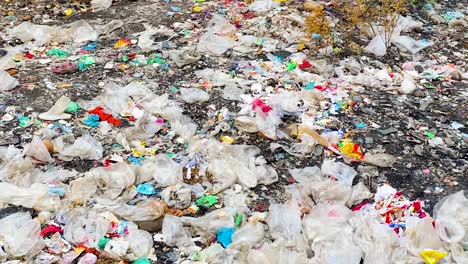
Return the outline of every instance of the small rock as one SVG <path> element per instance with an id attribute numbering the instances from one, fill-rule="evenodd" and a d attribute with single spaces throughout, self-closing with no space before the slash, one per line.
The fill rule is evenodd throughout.
<path id="1" fill-rule="evenodd" d="M 379 130 L 380 133 L 384 135 L 390 134 L 393 133 L 398 132 L 398 129 L 392 127 L 392 128 L 385 129 L 383 130 Z"/>

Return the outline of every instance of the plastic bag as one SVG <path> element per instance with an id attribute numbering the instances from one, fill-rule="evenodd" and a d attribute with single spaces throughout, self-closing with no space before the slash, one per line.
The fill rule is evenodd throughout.
<path id="1" fill-rule="evenodd" d="M 378 57 L 381 57 L 385 55 L 387 51 L 387 48 L 385 43 L 383 39 L 380 35 L 376 35 L 371 41 L 364 49 L 365 52 L 371 53 Z"/>
<path id="2" fill-rule="evenodd" d="M 254 247 L 255 245 L 264 239 L 264 225 L 258 222 L 254 224 L 248 223 L 239 228 L 233 235 L 232 238 L 232 244 L 228 246 L 230 247 L 228 248 L 235 248 L 240 247 L 241 244 L 248 243 L 250 248 Z"/>
<path id="3" fill-rule="evenodd" d="M 468 247 L 468 200 L 465 196 L 464 191 L 460 191 L 446 197 L 437 203 L 434 207 L 434 211 L 433 215 L 436 221 L 435 227 L 438 234 L 443 241 L 450 243 L 460 243 L 464 247 Z"/>
<path id="4" fill-rule="evenodd" d="M 101 159 L 103 156 L 103 148 L 100 142 L 88 134 L 85 134 L 75 140 L 74 144 L 65 146 L 59 153 L 59 158 L 60 158 L 66 161 L 71 161 L 74 157 L 78 157 L 82 159 L 86 159 L 93 160 Z"/>
<path id="5" fill-rule="evenodd" d="M 71 181 L 68 187 L 67 198 L 68 198 L 73 202 L 77 204 L 85 204 L 87 200 L 89 200 L 97 191 L 97 183 L 94 177 L 85 176 Z"/>
<path id="6" fill-rule="evenodd" d="M 400 87 L 400 91 L 404 94 L 411 94 L 418 89 L 417 88 L 417 87 L 414 80 L 413 79 L 409 74 L 405 74 L 402 82 Z"/>
<path id="7" fill-rule="evenodd" d="M 94 28 L 90 26 L 90 25 L 87 21 L 83 20 L 79 20 L 66 25 L 63 31 L 65 33 L 64 36 L 68 36 L 70 38 L 76 43 L 83 43 L 91 41 L 95 41 L 98 39 L 98 35 Z M 68 39 L 64 39 L 63 42 L 68 42 Z"/>
<path id="8" fill-rule="evenodd" d="M 91 6 L 94 12 L 105 10 L 111 7 L 112 3 L 112 0 L 92 0 L 91 2 Z"/>
<path id="9" fill-rule="evenodd" d="M 165 243 L 169 246 L 175 246 L 179 248 L 191 247 L 195 245 L 188 233 L 184 230 L 182 221 L 179 217 L 172 215 L 168 214 L 165 215 L 162 227 L 162 232 L 164 239 Z"/>
<path id="10" fill-rule="evenodd" d="M 272 0 L 255 0 L 249 7 L 249 9 L 254 12 L 260 12 L 258 13 L 267 12 L 279 6 L 279 4 L 278 3 Z"/>
<path id="11" fill-rule="evenodd" d="M 171 50 L 168 52 L 169 56 L 170 59 L 175 62 L 175 63 L 178 67 L 182 67 L 186 65 L 194 63 L 200 60 L 201 56 L 194 51 L 196 50 L 189 48 L 184 48 L 186 49 Z"/>
<path id="12" fill-rule="evenodd" d="M 410 53 L 415 54 L 421 50 L 434 44 L 426 40 L 420 40 L 418 41 L 408 36 L 400 36 L 393 40 L 392 39 L 392 43 L 394 43 L 398 48 L 409 51 Z"/>
<path id="13" fill-rule="evenodd" d="M 216 234 L 219 229 L 223 227 L 234 227 L 234 216 L 238 210 L 235 208 L 225 207 L 223 208 L 214 210 L 207 214 L 203 216 L 199 217 L 181 217 L 182 223 L 192 226 L 197 233 L 204 236 L 207 239 Z"/>
<path id="14" fill-rule="evenodd" d="M 275 239 L 282 238 L 299 248 L 302 243 L 301 230 L 301 213 L 299 209 L 296 205 L 280 204 L 271 204 L 269 208 L 269 213 L 268 217 L 266 221 L 268 225 L 271 236 Z"/>
<path id="15" fill-rule="evenodd" d="M 190 104 L 198 102 L 204 102 L 209 100 L 210 98 L 209 94 L 205 91 L 197 88 L 183 88 L 179 90 L 181 94 L 181 99 L 187 103 L 191 103 Z"/>
<path id="16" fill-rule="evenodd" d="M 159 218 L 164 215 L 165 209 L 166 207 L 164 203 L 158 200 L 144 200 L 134 205 L 130 205 L 124 204 L 114 207 L 112 210 L 115 214 L 129 221 L 150 221 L 155 220 Z"/>
<path id="17" fill-rule="evenodd" d="M 394 162 L 396 161 L 396 157 L 392 156 L 393 155 L 383 153 L 371 154 L 367 153 L 364 158 L 363 161 L 364 162 L 375 166 L 382 167 L 391 167 Z"/>
<path id="18" fill-rule="evenodd" d="M 357 174 L 357 172 L 351 167 L 345 164 L 331 160 L 324 160 L 321 167 L 322 175 L 327 176 L 333 177 L 346 186 L 351 186 L 354 178 Z"/>
<path id="19" fill-rule="evenodd" d="M 422 219 L 417 217 L 408 217 L 406 220 L 406 226 L 405 235 L 408 239 L 407 249 L 411 254 L 415 256 L 419 256 L 421 251 L 425 249 L 431 249 L 438 250 L 442 247 L 442 243 L 438 236 L 436 231 L 432 224 L 432 218 L 428 217 Z"/>
<path id="20" fill-rule="evenodd" d="M 138 41 L 138 46 L 144 51 L 149 51 L 154 49 L 153 45 L 154 41 L 152 38 L 152 36 L 157 32 L 148 24 L 144 24 L 145 30 L 144 32 L 140 33 L 140 35 Z"/>
<path id="21" fill-rule="evenodd" d="M 25 256 L 29 258 L 41 252 L 45 245 L 40 235 L 41 227 L 39 221 L 32 218 L 29 212 L 19 212 L 0 219 L 0 237 L 2 237 L 3 247 L 6 253 L 14 258 Z"/>
<path id="22" fill-rule="evenodd" d="M 221 56 L 228 50 L 233 48 L 233 41 L 225 37 L 219 36 L 213 33 L 205 33 L 200 39 L 198 44 L 197 47 L 197 51 L 203 53 L 207 53 L 214 56 Z"/>
<path id="23" fill-rule="evenodd" d="M 18 86 L 19 84 L 18 80 L 11 76 L 5 71 L 0 69 L 0 91 L 8 91 Z"/>
<path id="24" fill-rule="evenodd" d="M 143 230 L 139 230 L 137 226 L 133 223 L 128 223 L 128 233 L 125 237 L 129 244 L 129 251 L 126 256 L 128 259 L 133 260 L 143 257 L 149 257 L 153 251 L 153 239 L 152 235 L 148 232 Z"/>
<path id="25" fill-rule="evenodd" d="M 181 184 L 175 184 L 177 185 L 172 185 L 166 188 L 160 193 L 161 197 L 166 203 L 169 207 L 177 209 L 184 209 L 190 206 L 192 196 L 192 192 L 191 189 Z"/>
<path id="26" fill-rule="evenodd" d="M 37 136 L 34 136 L 30 144 L 26 145 L 23 152 L 25 156 L 26 155 L 32 157 L 37 160 L 44 162 L 53 162 L 54 160 L 50 155 L 50 154 L 47 148 L 44 144 L 42 140 Z"/>
<path id="27" fill-rule="evenodd" d="M 38 211 L 55 211 L 59 208 L 60 204 L 60 197 L 53 195 L 49 195 L 49 191 L 48 186 L 43 184 L 37 183 L 32 184 L 29 188 L 24 188 L 18 187 L 12 184 L 0 182 L 0 203 L 7 203 L 28 208 L 32 208 Z"/>
<path id="28" fill-rule="evenodd" d="M 70 243 L 75 244 L 82 244 L 88 247 L 92 247 L 97 248 L 99 239 L 105 236 L 111 226 L 111 222 L 107 219 L 100 215 L 95 211 L 91 210 L 81 207 L 69 211 L 65 215 L 66 223 L 64 229 L 63 237 Z"/>
<path id="29" fill-rule="evenodd" d="M 41 46 L 50 42 L 58 32 L 59 28 L 55 26 L 37 25 L 30 22 L 26 21 L 17 26 L 10 30 L 9 35 L 13 37 L 19 38 L 22 42 L 28 42 L 33 40 L 35 41 L 34 45 Z"/>
<path id="30" fill-rule="evenodd" d="M 182 165 L 174 161 L 168 157 L 164 154 L 159 154 L 145 160 L 142 164 L 137 170 L 138 174 L 140 175 L 144 174 L 153 178 L 158 184 L 158 185 L 163 187 L 173 185 L 182 182 Z"/>
<path id="31" fill-rule="evenodd" d="M 87 174 L 87 177 L 94 177 L 97 183 L 99 189 L 104 197 L 112 200 L 117 198 L 125 189 L 130 187 L 134 185 L 135 179 L 135 175 L 132 168 L 127 164 L 123 162 L 119 162 L 121 163 L 116 163 L 108 167 L 100 167 L 91 169 Z"/>
<path id="32" fill-rule="evenodd" d="M 52 107 L 46 112 L 39 114 L 38 117 L 44 120 L 53 121 L 63 119 L 67 119 L 71 118 L 71 114 L 64 113 L 68 106 L 71 101 L 68 97 L 62 95 Z"/>

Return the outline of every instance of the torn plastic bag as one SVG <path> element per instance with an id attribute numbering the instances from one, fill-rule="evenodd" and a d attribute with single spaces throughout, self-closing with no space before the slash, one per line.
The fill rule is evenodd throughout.
<path id="1" fill-rule="evenodd" d="M 48 186 L 43 184 L 37 183 L 32 184 L 29 188 L 18 187 L 12 184 L 0 182 L 0 203 L 7 203 L 28 208 L 32 208 L 38 211 L 57 211 L 60 205 L 60 198 L 55 195 L 49 195 L 49 190 Z"/>
<path id="2" fill-rule="evenodd" d="M 135 224 L 130 222 L 128 225 L 128 234 L 124 238 L 129 244 L 129 250 L 126 256 L 129 260 L 134 260 L 140 258 L 146 258 L 150 257 L 153 251 L 153 239 L 152 235 L 148 232 L 143 230 L 139 230 Z"/>
<path id="3" fill-rule="evenodd" d="M 249 133 L 255 133 L 259 131 L 258 127 L 255 121 L 255 118 L 247 116 L 238 116 L 237 118 L 236 116 L 234 123 L 237 129 Z"/>
<path id="4" fill-rule="evenodd" d="M 232 238 L 232 244 L 229 245 L 229 248 L 237 248 L 241 246 L 241 244 L 248 243 L 250 248 L 254 247 L 257 244 L 264 239 L 264 227 L 262 223 L 258 222 L 254 224 L 248 223 L 239 228 L 233 235 Z"/>
<path id="5" fill-rule="evenodd" d="M 174 215 L 166 214 L 163 222 L 162 229 L 162 233 L 164 238 L 164 242 L 169 246 L 175 246 L 180 249 L 185 248 L 189 248 L 195 246 L 194 242 L 192 241 L 190 236 L 183 227 L 183 224 L 180 218 Z"/>
<path id="6" fill-rule="evenodd" d="M 129 221 L 150 221 L 155 220 L 159 218 L 164 215 L 165 210 L 166 206 L 162 201 L 158 200 L 144 200 L 134 205 L 130 205 L 124 204 L 117 206 L 112 209 L 113 213 Z"/>
<path id="7" fill-rule="evenodd" d="M 294 204 L 271 204 L 269 208 L 269 213 L 268 217 L 266 221 L 269 227 L 270 234 L 275 240 L 280 238 L 286 240 L 290 244 L 298 249 L 302 249 L 304 245 L 303 240 L 301 234 L 301 213 L 298 207 Z"/>
<path id="8" fill-rule="evenodd" d="M 18 86 L 19 84 L 18 80 L 11 76 L 5 71 L 1 69 L 0 70 L 0 91 L 8 91 Z"/>
<path id="9" fill-rule="evenodd" d="M 425 249 L 431 249 L 438 250 L 442 248 L 442 243 L 438 236 L 436 231 L 432 224 L 432 218 L 428 217 L 422 219 L 417 217 L 407 217 L 406 221 L 406 225 L 405 236 L 408 240 L 406 247 L 411 254 L 415 256 L 420 256 L 420 252 Z"/>
<path id="10" fill-rule="evenodd" d="M 98 39 L 98 35 L 94 28 L 90 26 L 88 22 L 85 20 L 79 20 L 66 25 L 65 27 L 62 34 L 58 35 L 59 39 L 63 34 L 63 36 L 67 36 L 72 39 L 75 43 L 83 43 L 91 41 L 95 41 Z M 68 39 L 64 39 L 61 41 L 65 42 L 68 42 Z"/>
<path id="11" fill-rule="evenodd" d="M 351 167 L 347 165 L 340 162 L 336 162 L 332 160 L 324 160 L 321 167 L 322 175 L 326 177 L 327 176 L 337 179 L 338 181 L 347 186 L 351 186 L 354 178 L 357 174 L 357 172 Z"/>
<path id="12" fill-rule="evenodd" d="M 169 58 L 176 64 L 179 68 L 189 64 L 195 63 L 201 59 L 201 56 L 196 53 L 195 49 L 187 48 L 182 48 L 184 49 L 170 50 L 168 53 Z"/>
<path id="13" fill-rule="evenodd" d="M 307 253 L 304 251 L 294 251 L 295 248 L 288 245 L 287 242 L 282 239 L 278 239 L 271 243 L 265 243 L 259 248 L 251 249 L 248 254 L 247 259 L 246 258 L 248 264 L 283 264 L 288 263 L 303 264 L 307 264 L 311 262 L 307 257 Z"/>
<path id="14" fill-rule="evenodd" d="M 387 52 L 387 48 L 383 39 L 380 35 L 376 35 L 371 41 L 364 49 L 367 53 L 371 53 L 378 57 L 380 57 L 384 56 Z"/>
<path id="15" fill-rule="evenodd" d="M 126 163 L 122 162 L 112 164 L 112 165 L 108 167 L 100 167 L 91 169 L 87 174 L 87 177 L 94 177 L 97 183 L 98 188 L 104 197 L 108 199 L 115 199 L 126 189 L 134 185 L 135 179 L 135 175 L 132 167 Z"/>
<path id="16" fill-rule="evenodd" d="M 199 217 L 182 217 L 180 218 L 184 224 L 189 225 L 194 228 L 195 232 L 200 235 L 207 239 L 216 234 L 219 229 L 223 227 L 234 227 L 234 217 L 238 210 L 239 209 L 226 207 L 225 208 L 217 209 L 203 216 Z"/>
<path id="17" fill-rule="evenodd" d="M 39 221 L 32 218 L 29 212 L 19 212 L 0 219 L 0 237 L 2 237 L 2 244 L 3 248 L 7 254 L 14 258 L 23 257 L 30 258 L 41 252 L 45 245 L 44 241 L 40 235 L 41 227 Z"/>
<path id="18" fill-rule="evenodd" d="M 71 114 L 64 113 L 71 101 L 68 97 L 64 96 L 61 96 L 57 101 L 47 112 L 42 113 L 37 116 L 43 120 L 52 121 L 63 119 L 67 119 L 71 118 Z"/>
<path id="19" fill-rule="evenodd" d="M 258 13 L 267 12 L 275 8 L 279 7 L 279 4 L 276 2 L 272 0 L 255 0 L 249 7 L 249 9 L 254 12 L 260 12 Z"/>
<path id="20" fill-rule="evenodd" d="M 353 237 L 354 242 L 360 247 L 364 255 L 364 264 L 380 263 L 385 264 L 391 264 L 391 255 L 394 249 L 400 246 L 399 239 L 395 231 L 388 226 L 380 223 L 373 215 L 358 211 L 353 218 L 350 219 L 350 223 L 355 229 Z"/>
<path id="21" fill-rule="evenodd" d="M 68 211 L 65 215 L 67 221 L 65 225 L 64 230 L 63 236 L 68 242 L 76 245 L 81 243 L 87 247 L 92 247 L 97 248 L 100 239 L 105 236 L 111 226 L 111 222 L 105 218 L 101 216 L 95 211 L 91 210 L 81 207 Z"/>
<path id="22" fill-rule="evenodd" d="M 140 34 L 138 41 L 138 46 L 144 51 L 150 51 L 156 49 L 153 47 L 154 41 L 152 38 L 153 35 L 157 33 L 156 32 L 151 26 L 151 25 L 144 23 L 145 31 L 141 33 Z"/>
<path id="23" fill-rule="evenodd" d="M 350 207 L 357 204 L 361 203 L 363 200 L 372 198 L 374 196 L 373 195 L 365 185 L 361 182 L 351 187 L 351 193 L 346 203 L 346 206 Z"/>
<path id="24" fill-rule="evenodd" d="M 436 221 L 435 225 L 437 233 L 443 241 L 450 243 L 460 243 L 464 247 L 468 247 L 468 200 L 465 196 L 464 191 L 460 191 L 444 198 L 435 205 L 433 216 Z"/>
<path id="25" fill-rule="evenodd" d="M 60 29 L 56 26 L 36 25 L 30 22 L 26 21 L 15 27 L 10 30 L 9 33 L 10 37 L 15 37 L 26 43 L 27 42 L 34 40 L 34 45 L 41 46 L 48 43 L 52 41 L 57 34 Z"/>
<path id="26" fill-rule="evenodd" d="M 286 91 L 276 94 L 275 94 L 271 97 L 270 101 L 270 105 L 271 105 L 276 109 L 287 114 L 296 114 L 306 110 L 303 102 L 299 92 L 296 92 Z"/>
<path id="27" fill-rule="evenodd" d="M 192 196 L 192 192 L 191 189 L 179 183 L 175 185 L 172 185 L 164 189 L 160 194 L 161 198 L 165 201 L 168 207 L 178 209 L 184 209 L 190 206 Z"/>
<path id="28" fill-rule="evenodd" d="M 76 141 L 71 145 L 66 145 L 63 150 L 59 151 L 59 158 L 66 161 L 71 161 L 74 157 L 78 157 L 82 159 L 86 159 L 93 160 L 101 159 L 103 156 L 103 148 L 100 142 L 88 134 L 86 134 L 74 140 Z"/>
<path id="29" fill-rule="evenodd" d="M 197 46 L 197 51 L 201 53 L 207 53 L 214 56 L 221 56 L 227 51 L 233 48 L 233 41 L 228 38 L 216 35 L 216 34 L 208 32 L 209 33 L 206 33 L 201 37 Z"/>
<path id="30" fill-rule="evenodd" d="M 97 191 L 97 183 L 95 177 L 89 176 L 85 176 L 71 181 L 68 187 L 67 197 L 74 203 L 81 205 L 85 204 Z"/>
<path id="31" fill-rule="evenodd" d="M 314 183 L 310 185 L 311 191 L 314 201 L 319 202 L 337 204 L 345 204 L 348 200 L 352 190 L 350 186 L 347 186 L 340 182 L 333 180 L 329 179 L 327 180 L 319 181 Z"/>
<path id="32" fill-rule="evenodd" d="M 420 40 L 418 41 L 408 36 L 400 36 L 393 40 L 392 39 L 392 43 L 394 43 L 398 48 L 409 51 L 410 53 L 415 54 L 421 50 L 434 44 L 426 40 Z"/>
<path id="33" fill-rule="evenodd" d="M 181 90 L 180 88 L 181 98 L 182 100 L 190 104 L 198 102 L 204 102 L 209 100 L 210 99 L 210 95 L 205 91 L 197 88 L 182 88 Z"/>
<path id="34" fill-rule="evenodd" d="M 93 10 L 93 12 L 96 12 L 105 10 L 111 7 L 112 3 L 112 0 L 92 0 L 91 2 L 91 6 Z"/>
<path id="35" fill-rule="evenodd" d="M 336 205 L 318 204 L 311 209 L 310 214 L 305 217 L 303 221 L 303 229 L 304 235 L 311 245 L 311 249 L 315 252 L 313 263 L 324 263 L 333 264 L 337 263 L 344 264 L 351 263 L 360 264 L 362 253 L 359 247 L 354 244 L 352 236 L 353 234 L 353 228 L 346 222 L 350 219 L 352 212 L 348 208 L 342 205 Z"/>
<path id="36" fill-rule="evenodd" d="M 144 112 L 142 116 L 135 122 L 135 126 L 130 127 L 125 129 L 124 132 L 126 139 L 132 141 L 138 141 L 139 146 L 141 141 L 145 141 L 153 137 L 163 126 L 163 122 L 156 122 L 160 120 L 154 116 Z"/>
<path id="37" fill-rule="evenodd" d="M 143 162 L 142 165 L 137 168 L 138 175 L 146 175 L 145 178 L 149 177 L 151 176 L 158 184 L 158 185 L 163 187 L 173 185 L 182 182 L 183 178 L 182 175 L 182 171 L 183 165 L 176 162 L 171 159 L 164 154 L 159 154 L 153 157 L 150 157 Z"/>
<path id="38" fill-rule="evenodd" d="M 23 150 L 24 155 L 29 156 L 37 160 L 44 162 L 53 162 L 54 160 L 50 155 L 50 154 L 47 148 L 44 144 L 42 140 L 37 136 L 34 136 L 31 142 L 25 146 L 24 151 Z"/>
<path id="39" fill-rule="evenodd" d="M 320 168 L 316 167 L 318 166 L 314 166 L 312 167 L 307 167 L 295 169 L 289 169 L 289 172 L 294 179 L 296 181 L 299 183 L 304 184 L 316 181 L 322 181 L 323 179 Z"/>

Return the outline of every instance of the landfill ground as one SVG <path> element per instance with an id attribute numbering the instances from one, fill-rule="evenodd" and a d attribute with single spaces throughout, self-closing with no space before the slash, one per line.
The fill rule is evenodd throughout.
<path id="1" fill-rule="evenodd" d="M 246 102 L 223 99 L 223 87 L 209 87 L 194 75 L 196 71 L 210 68 L 230 73 L 233 65 L 243 61 L 268 61 L 266 54 L 257 52 L 241 54 L 229 51 L 221 56 L 200 52 L 201 59 L 179 68 L 170 58 L 162 56 L 170 67 L 136 66 L 122 60 L 122 56 L 135 54 L 148 56 L 161 51 L 142 51 L 135 42 L 122 49 L 112 48 L 119 38 L 138 39 L 138 34 L 146 30 L 143 24 L 148 23 L 156 27 L 163 25 L 170 29 L 176 28 L 177 23 L 191 23 L 193 28 L 174 36 L 153 34 L 152 38 L 157 43 L 169 43 L 167 50 L 179 49 L 196 44 L 213 15 L 217 13 L 234 18 L 241 8 L 245 9 L 252 1 L 202 1 L 198 4 L 206 9 L 202 12 L 192 11 L 196 1 L 145 1 L 114 0 L 109 9 L 91 13 L 89 1 L 0 1 L 1 16 L 0 21 L 0 47 L 12 47 L 24 44 L 8 38 L 6 32 L 23 21 L 49 25 L 64 25 L 83 19 L 94 25 L 103 25 L 113 20 L 121 20 L 125 23 L 108 34 L 99 35 L 97 48 L 88 53 L 97 60 L 84 70 L 66 74 L 51 73 L 51 65 L 59 61 L 44 52 L 38 57 L 29 59 L 23 56 L 16 61 L 16 67 L 8 69 L 10 74 L 19 81 L 19 86 L 0 94 L 0 121 L 0 147 L 14 146 L 22 150 L 44 126 L 39 122 L 26 127 L 20 127 L 17 116 L 30 117 L 48 111 L 63 95 L 76 102 L 92 100 L 100 95 L 108 80 L 124 86 L 133 81 L 140 81 L 156 95 L 169 94 L 169 99 L 176 102 L 198 127 L 196 134 L 208 139 L 226 110 L 234 116 L 245 107 Z M 317 132 L 346 130 L 345 137 L 361 147 L 364 154 L 385 153 L 397 158 L 389 167 L 369 166 L 362 162 L 346 163 L 358 172 L 352 183 L 362 182 L 374 194 L 382 184 L 387 183 L 411 200 L 422 200 L 426 212 L 431 214 L 436 203 L 446 196 L 468 189 L 468 137 L 467 40 L 467 2 L 454 1 L 437 1 L 437 14 L 443 14 L 456 10 L 462 12 L 461 25 L 454 26 L 441 15 L 441 21 L 434 21 L 423 8 L 426 1 L 416 1 L 406 12 L 424 25 L 422 29 L 405 34 L 417 39 L 427 39 L 434 44 L 414 54 L 403 51 L 392 44 L 383 58 L 369 54 L 342 53 L 324 56 L 306 48 L 307 60 L 326 59 L 328 64 L 338 67 L 342 61 L 357 60 L 363 68 L 368 66 L 386 69 L 393 73 L 402 71 L 403 63 L 408 61 L 421 62 L 433 60 L 434 64 L 425 69 L 415 67 L 414 72 L 421 75 L 427 69 L 454 65 L 457 70 L 433 78 L 417 83 L 418 89 L 410 94 L 403 94 L 396 84 L 374 87 L 360 85 L 363 89 L 348 92 L 352 104 L 333 113 L 327 110 L 336 107 L 332 102 L 325 110 L 325 126 Z M 264 212 L 274 203 L 285 203 L 290 198 L 284 187 L 298 182 L 289 172 L 290 168 L 321 167 L 324 160 L 335 159 L 343 163 L 343 158 L 317 143 L 308 155 L 293 155 L 280 148 L 272 151 L 271 142 L 289 146 L 296 140 L 289 138 L 270 139 L 260 132 L 251 133 L 243 132 L 233 126 L 231 121 L 226 122 L 232 126 L 212 137 L 220 141 L 222 136 L 235 139 L 234 144 L 254 145 L 260 148 L 260 154 L 278 174 L 278 181 L 269 185 L 259 184 L 248 192 L 248 206 L 251 211 Z M 99 167 L 116 155 L 121 156 L 126 163 L 133 152 L 116 150 L 115 134 L 103 135 L 98 129 L 81 124 L 88 114 L 81 108 L 65 121 L 72 126 L 74 138 L 89 134 L 101 143 L 104 151 L 101 159 L 83 159 L 76 157 L 68 161 L 53 156 L 53 162 L 33 161 L 34 167 L 44 171 L 59 169 L 77 171 L 80 176 L 94 168 Z M 168 128 L 147 141 L 161 154 L 187 155 L 187 141 L 168 136 Z M 172 246 L 156 241 L 154 245 L 156 258 L 150 258 L 152 263 L 174 263 L 188 257 Z M 197 87 L 209 91 L 210 99 L 204 102 L 188 103 L 181 99 L 179 89 Z M 304 12 L 303 1 L 286 2 L 280 11 L 269 11 L 255 16 L 279 17 Z M 295 85 L 271 76 L 262 80 L 262 85 L 291 90 L 301 89 L 302 85 Z M 284 115 L 277 129 L 281 133 L 291 133 L 289 125 L 301 122 L 301 115 Z M 17 211 L 17 206 L 0 201 L 0 218 Z M 62 263 L 50 261 L 13 262 L 17 260 L 28 261 L 21 256 L 3 258 L 0 253 L 0 260 L 16 263 Z M 119 119 L 123 122 L 118 129 L 131 128 L 135 123 L 127 116 Z M 292 52 L 278 49 L 269 53 L 286 59 Z M 255 36 L 255 28 L 242 28 L 243 21 L 239 21 L 239 32 L 248 31 Z M 96 263 L 123 263 L 116 259 L 112 260 L 99 258 Z M 74 44 L 70 50 L 80 58 L 79 44 Z M 206 263 L 234 263 L 226 257 L 225 261 L 210 259 Z M 66 47 L 67 43 L 63 44 L 50 43 L 43 47 Z M 74 13 L 69 16 L 62 14 L 68 8 L 74 8 Z M 447 257 L 442 263 L 463 263 Z M 333 16 L 333 7 L 326 6 L 326 14 Z M 83 6 L 81 12 L 71 4 L 79 2 Z M 135 259 L 121 258 L 129 263 L 137 263 Z M 214 208 L 198 211 L 197 217 Z M 23 209 L 33 212 L 33 217 L 38 215 L 39 210 Z M 431 263 L 413 260 L 404 263 Z M 155 184 L 158 193 L 165 189 Z M 57 122 L 41 120 L 47 125 Z M 5 248 L 0 235 L 0 248 Z M 53 13 L 55 3 L 59 12 Z M 308 263 L 334 263 L 317 261 Z M 53 61 L 41 63 L 40 59 Z M 62 183 L 66 186 L 72 178 Z M 47 22 L 45 15 L 53 19 Z M 468 251 L 465 244 L 465 260 Z M 339 78 L 336 74 L 328 78 Z M 6 115 L 16 117 L 9 120 Z M 434 138 L 442 140 L 435 143 Z M 326 1 L 317 1 L 325 5 Z"/>

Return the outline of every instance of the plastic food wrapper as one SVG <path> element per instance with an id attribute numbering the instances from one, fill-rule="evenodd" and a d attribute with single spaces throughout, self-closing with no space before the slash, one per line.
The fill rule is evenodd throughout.
<path id="1" fill-rule="evenodd" d="M 0 83 L 1 83 L 0 87 L 0 91 L 8 91 L 13 89 L 19 85 L 19 82 L 13 77 L 9 75 L 6 71 L 2 70 L 0 70 Z"/>
<path id="2" fill-rule="evenodd" d="M 26 212 L 19 212 L 0 219 L 0 237 L 2 237 L 2 243 L 6 253 L 14 258 L 26 256 L 27 257 L 32 257 L 37 254 L 43 249 L 45 245 L 40 234 L 41 227 L 39 221 L 36 219 L 32 219 L 30 213 Z"/>

